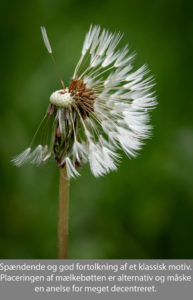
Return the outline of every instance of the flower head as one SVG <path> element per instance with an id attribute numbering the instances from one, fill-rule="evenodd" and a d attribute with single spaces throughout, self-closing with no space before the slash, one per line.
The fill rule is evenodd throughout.
<path id="1" fill-rule="evenodd" d="M 38 165 L 43 162 L 47 161 L 50 157 L 54 156 L 59 167 L 66 165 L 67 171 L 69 177 L 74 177 L 79 175 L 78 170 L 83 164 L 89 162 L 92 173 L 97 177 L 116 169 L 116 165 L 119 159 L 119 155 L 115 151 L 120 148 L 130 157 L 135 157 L 143 144 L 143 140 L 149 137 L 151 128 L 149 124 L 149 112 L 156 104 L 154 93 L 151 89 L 154 85 L 152 77 L 148 76 L 148 70 L 146 64 L 133 72 L 133 64 L 134 54 L 129 54 L 129 50 L 127 46 L 122 49 L 116 50 L 122 36 L 120 33 L 110 33 L 107 29 L 101 30 L 100 26 L 91 26 L 85 38 L 80 59 L 75 69 L 74 74 L 68 87 L 65 88 L 63 81 L 61 79 L 62 88 L 52 93 L 47 111 L 39 127 L 46 126 L 45 124 L 51 121 L 52 127 L 49 142 L 45 142 L 39 145 L 32 151 L 31 145 L 22 153 L 12 160 L 16 166 L 20 166 L 25 163 L 29 162 Z M 52 49 L 45 28 L 41 27 L 43 38 L 47 51 L 51 54 L 53 60 Z"/>

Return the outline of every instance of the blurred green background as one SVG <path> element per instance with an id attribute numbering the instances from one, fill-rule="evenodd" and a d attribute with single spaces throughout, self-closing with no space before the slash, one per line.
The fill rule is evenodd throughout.
<path id="1" fill-rule="evenodd" d="M 154 126 L 153 136 L 146 144 L 137 159 L 129 160 L 125 155 L 118 171 L 97 179 L 92 176 L 87 165 L 81 170 L 82 176 L 71 182 L 69 253 L 70 258 L 193 258 L 193 74 L 193 8 L 192 1 L 178 0 L 148 0 L 124 1 L 104 0 L 100 1 L 50 0 L 28 1 L 2 1 L 1 34 L 1 94 L 0 125 L 1 131 L 0 154 L 1 185 L 0 214 L 0 258 L 55 258 L 57 251 L 57 232 L 58 170 L 54 161 L 40 167 L 26 166 L 19 168 L 13 167 L 9 160 L 27 147 L 47 107 L 50 94 L 56 89 L 61 88 L 49 56 L 43 44 L 40 32 L 40 25 L 45 25 L 54 51 L 56 60 L 66 84 L 68 84 L 80 54 L 84 36 L 92 22 L 113 30 L 124 32 L 123 45 L 129 42 L 131 49 L 137 51 L 136 66 L 147 63 L 157 83 L 156 87 L 159 105 L 152 113 L 152 122 Z"/>

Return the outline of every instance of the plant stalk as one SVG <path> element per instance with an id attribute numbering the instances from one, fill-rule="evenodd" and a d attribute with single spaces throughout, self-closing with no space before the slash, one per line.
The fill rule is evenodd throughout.
<path id="1" fill-rule="evenodd" d="M 61 168 L 60 169 L 59 192 L 59 196 L 58 215 L 58 259 L 67 259 L 68 249 L 68 224 L 69 204 L 69 180 L 67 175 L 66 166 L 65 166 Z"/>

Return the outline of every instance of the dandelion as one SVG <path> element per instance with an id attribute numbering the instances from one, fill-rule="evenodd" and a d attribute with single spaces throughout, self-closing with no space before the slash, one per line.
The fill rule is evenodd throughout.
<path id="1" fill-rule="evenodd" d="M 117 49 L 122 36 L 119 32 L 113 33 L 92 24 L 84 40 L 81 56 L 78 62 L 71 80 L 69 86 L 65 87 L 63 80 L 56 66 L 51 45 L 48 38 L 45 27 L 41 27 L 44 43 L 54 63 L 61 82 L 62 88 L 52 93 L 50 97 L 50 102 L 45 115 L 30 145 L 24 152 L 13 159 L 12 161 L 16 166 L 20 166 L 26 163 L 30 163 L 38 165 L 45 162 L 53 156 L 57 162 L 57 165 L 68 179 L 79 175 L 78 169 L 85 163 L 89 163 L 91 171 L 94 176 L 98 177 L 115 170 L 120 159 L 120 155 L 115 151 L 122 149 L 130 158 L 135 157 L 146 139 L 150 136 L 151 126 L 149 123 L 149 112 L 155 107 L 156 103 L 154 92 L 152 90 L 154 83 L 152 76 L 149 76 L 149 71 L 146 64 L 134 71 L 133 61 L 135 57 L 135 53 L 130 53 L 128 46 L 126 46 L 122 49 Z M 48 142 L 41 143 L 32 151 L 32 145 L 40 129 L 45 126 L 50 120 L 52 125 L 49 140 Z"/>

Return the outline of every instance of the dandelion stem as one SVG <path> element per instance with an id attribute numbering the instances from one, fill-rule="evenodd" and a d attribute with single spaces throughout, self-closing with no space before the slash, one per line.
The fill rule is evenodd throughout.
<path id="1" fill-rule="evenodd" d="M 59 197 L 58 218 L 58 259 L 67 259 L 68 245 L 68 215 L 69 195 L 69 180 L 67 175 L 66 166 L 62 167 L 64 168 L 60 168 L 60 172 L 59 193 Z"/>

